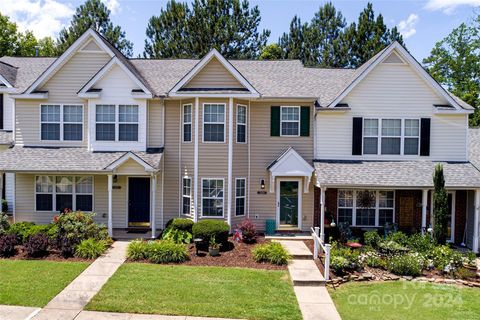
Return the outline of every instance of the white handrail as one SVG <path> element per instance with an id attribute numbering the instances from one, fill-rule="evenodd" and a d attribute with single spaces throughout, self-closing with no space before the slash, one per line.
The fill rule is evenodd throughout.
<path id="1" fill-rule="evenodd" d="M 313 255 L 314 260 L 317 260 L 318 258 L 319 253 L 324 252 L 324 259 L 325 257 L 324 266 L 324 276 L 325 280 L 329 281 L 330 256 L 331 244 L 325 244 L 322 240 L 320 236 L 319 231 L 320 231 L 318 227 L 314 227 L 316 228 L 311 228 L 312 234 L 312 238 L 314 242 L 314 257 Z"/>

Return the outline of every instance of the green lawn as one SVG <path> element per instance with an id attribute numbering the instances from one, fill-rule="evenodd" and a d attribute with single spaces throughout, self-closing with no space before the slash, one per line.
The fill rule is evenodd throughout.
<path id="1" fill-rule="evenodd" d="M 350 283 L 343 285 L 335 290 L 331 289 L 330 293 L 343 320 L 364 319 L 374 320 L 407 319 L 421 320 L 426 319 L 444 320 L 449 319 L 480 319 L 480 288 L 463 288 L 450 285 L 439 285 L 428 283 L 422 283 L 402 281 L 395 282 L 373 283 Z"/>
<path id="2" fill-rule="evenodd" d="M 129 263 L 121 266 L 86 307 L 87 310 L 175 315 L 183 315 L 217 317 L 257 319 L 302 319 L 292 286 L 286 271 L 274 271 L 234 268 L 178 266 L 168 266 L 134 263 Z"/>
<path id="3" fill-rule="evenodd" d="M 58 262 L 39 260 L 0 260 L 0 304 L 40 307 L 44 306 L 88 266 L 88 263 L 70 262 Z"/>

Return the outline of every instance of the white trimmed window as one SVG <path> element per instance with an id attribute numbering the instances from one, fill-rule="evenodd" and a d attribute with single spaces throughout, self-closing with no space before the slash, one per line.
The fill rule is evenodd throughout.
<path id="1" fill-rule="evenodd" d="M 382 119 L 381 124 L 381 155 L 401 155 L 401 145 L 402 119 Z"/>
<path id="2" fill-rule="evenodd" d="M 36 197 L 35 208 L 36 211 L 62 212 L 66 209 L 86 211 L 93 211 L 93 176 L 35 176 L 35 199 Z"/>
<path id="3" fill-rule="evenodd" d="M 138 141 L 139 115 L 139 109 L 138 105 L 96 105 L 96 141 Z"/>
<path id="4" fill-rule="evenodd" d="M 379 227 L 383 226 L 387 223 L 394 223 L 394 191 L 388 190 L 359 190 L 339 189 L 337 194 L 338 198 L 337 218 L 339 223 L 347 222 L 352 226 Z"/>
<path id="5" fill-rule="evenodd" d="M 419 155 L 420 128 L 420 119 L 405 119 L 404 132 L 404 155 Z"/>
<path id="6" fill-rule="evenodd" d="M 365 118 L 363 122 L 363 155 L 419 155 L 420 130 L 420 119 L 387 119 Z"/>
<path id="7" fill-rule="evenodd" d="M 291 106 L 287 107 L 281 106 L 281 136 L 300 136 L 300 107 L 296 106 Z"/>
<path id="8" fill-rule="evenodd" d="M 363 153 L 366 154 L 378 154 L 378 124 L 379 120 L 377 119 L 364 119 L 363 140 Z"/>
<path id="9" fill-rule="evenodd" d="M 138 141 L 138 105 L 119 105 L 119 141 Z"/>
<path id="10" fill-rule="evenodd" d="M 224 213 L 223 203 L 224 203 L 224 179 L 202 179 L 202 217 L 223 217 Z"/>
<path id="11" fill-rule="evenodd" d="M 246 179 L 244 178 L 236 178 L 235 183 L 236 186 L 235 191 L 235 215 L 238 216 L 244 216 L 245 214 L 246 200 Z"/>
<path id="12" fill-rule="evenodd" d="M 246 129 L 247 123 L 247 107 L 244 105 L 237 105 L 237 112 L 236 116 L 237 120 L 237 136 L 236 134 L 237 143 L 246 143 L 247 133 Z"/>
<path id="13" fill-rule="evenodd" d="M 96 105 L 96 141 L 115 141 L 116 139 L 115 127 L 116 127 L 116 105 Z"/>
<path id="14" fill-rule="evenodd" d="M 183 105 L 183 142 L 191 142 L 192 140 L 192 105 L 190 104 L 186 104 L 188 105 Z"/>
<path id="15" fill-rule="evenodd" d="M 191 178 L 186 177 L 182 179 L 182 213 L 186 215 L 190 215 L 191 213 Z"/>
<path id="16" fill-rule="evenodd" d="M 83 105 L 41 105 L 41 140 L 83 141 Z"/>
<path id="17" fill-rule="evenodd" d="M 225 142 L 225 104 L 203 104 L 203 142 Z"/>

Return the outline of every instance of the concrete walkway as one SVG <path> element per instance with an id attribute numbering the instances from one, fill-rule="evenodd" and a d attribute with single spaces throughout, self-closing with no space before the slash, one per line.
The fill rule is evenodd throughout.
<path id="1" fill-rule="evenodd" d="M 15 306 L 5 305 L 0 305 L 0 319 L 3 320 L 26 320 L 30 319 L 34 316 L 41 310 L 40 308 L 32 307 Z"/>
<path id="2" fill-rule="evenodd" d="M 318 268 L 313 259 L 313 255 L 303 241 L 293 241 L 279 241 L 292 256 L 293 260 L 289 263 L 288 268 L 294 287 L 295 292 L 303 318 L 305 320 L 341 320 L 340 316 L 337 311 L 335 306 L 325 286 L 325 280 Z"/>
<path id="3" fill-rule="evenodd" d="M 105 255 L 101 256 L 96 260 L 62 291 L 55 297 L 39 312 L 31 319 L 35 320 L 72 320 L 76 318 L 85 306 L 124 262 L 126 258 L 126 250 L 129 242 L 116 241 Z"/>

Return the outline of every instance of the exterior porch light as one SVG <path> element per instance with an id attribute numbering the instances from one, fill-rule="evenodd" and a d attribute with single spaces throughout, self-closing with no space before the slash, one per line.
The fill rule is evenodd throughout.
<path id="1" fill-rule="evenodd" d="M 117 183 L 118 181 L 118 175 L 113 175 L 113 183 Z"/>
<path id="2" fill-rule="evenodd" d="M 260 183 L 260 187 L 263 191 L 265 188 L 265 179 L 261 179 Z"/>

